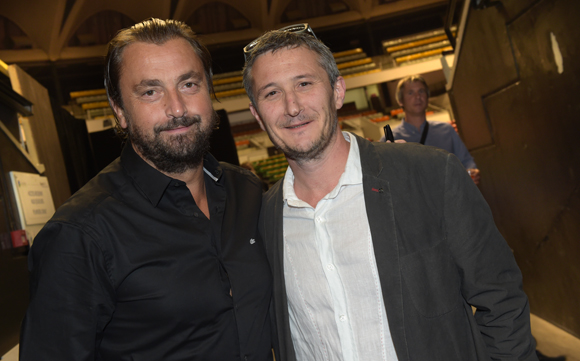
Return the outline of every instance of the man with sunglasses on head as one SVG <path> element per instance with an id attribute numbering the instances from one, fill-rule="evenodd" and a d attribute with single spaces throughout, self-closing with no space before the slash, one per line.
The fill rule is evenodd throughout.
<path id="1" fill-rule="evenodd" d="M 522 277 L 510 249 L 496 228 L 488 206 L 456 157 L 442 150 L 413 144 L 374 143 L 338 129 L 337 111 L 343 104 L 346 88 L 330 50 L 316 38 L 308 25 L 304 24 L 266 33 L 245 48 L 244 86 L 251 101 L 250 110 L 275 145 L 285 153 L 289 164 L 285 177 L 271 188 L 263 200 L 260 227 L 274 279 L 274 311 L 281 359 L 285 361 L 302 360 L 361 361 L 374 360 L 537 360 L 530 325 L 528 300 L 522 289 Z"/>
<path id="2" fill-rule="evenodd" d="M 210 55 L 186 24 L 172 20 L 149 19 L 119 32 L 110 43 L 106 60 L 105 83 L 111 106 L 122 131 L 128 132 L 128 140 L 120 156 L 65 203 L 37 236 L 30 251 L 31 285 L 30 305 L 23 323 L 20 351 L 20 361 L 55 360 L 164 360 L 263 361 L 272 360 L 269 309 L 271 297 L 271 276 L 257 227 L 262 189 L 259 179 L 244 169 L 216 161 L 208 152 L 210 135 L 218 120 L 212 106 L 212 76 Z"/>

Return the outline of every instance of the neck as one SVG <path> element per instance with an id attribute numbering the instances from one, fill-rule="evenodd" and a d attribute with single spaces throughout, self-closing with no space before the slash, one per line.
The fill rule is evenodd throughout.
<path id="1" fill-rule="evenodd" d="M 179 174 L 165 174 L 171 177 L 185 182 L 193 197 L 196 204 L 208 219 L 210 219 L 210 215 L 204 178 L 203 162 L 200 165 L 193 169 L 191 169 Z"/>
<path id="2" fill-rule="evenodd" d="M 135 152 L 150 165 L 157 170 L 168 177 L 182 181 L 186 184 L 192 195 L 196 204 L 208 219 L 210 218 L 208 203 L 207 198 L 204 178 L 203 161 L 198 165 L 181 173 L 170 173 L 159 170 L 153 163 L 141 155 L 138 149 L 133 145 Z"/>
<path id="3" fill-rule="evenodd" d="M 426 116 L 424 112 L 420 114 L 413 114 L 405 113 L 405 122 L 406 122 L 412 125 L 418 129 L 416 130 L 419 130 L 421 126 L 426 120 Z"/>
<path id="4" fill-rule="evenodd" d="M 303 162 L 297 162 L 292 160 L 288 160 L 289 164 L 295 176 L 294 183 L 294 190 L 298 198 L 306 202 L 314 208 L 320 200 L 336 187 L 340 178 L 344 171 L 348 157 L 350 147 L 350 143 L 346 141 L 340 130 L 337 130 L 335 139 L 327 148 L 319 158 Z"/>

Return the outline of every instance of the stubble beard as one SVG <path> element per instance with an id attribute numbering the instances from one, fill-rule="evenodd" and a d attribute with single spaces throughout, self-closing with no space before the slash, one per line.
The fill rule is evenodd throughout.
<path id="1" fill-rule="evenodd" d="M 218 117 L 216 113 L 212 111 L 211 119 L 204 128 L 201 116 L 198 115 L 173 118 L 165 124 L 156 126 L 153 130 L 153 134 L 147 134 L 142 129 L 135 125 L 130 116 L 127 116 L 128 130 L 129 138 L 142 157 L 151 162 L 159 171 L 170 174 L 181 174 L 188 170 L 196 168 L 202 163 L 204 155 L 209 151 L 210 145 L 209 139 L 218 121 Z M 178 126 L 193 127 L 185 133 L 169 136 L 162 137 L 163 131 L 177 128 Z"/>
<path id="2" fill-rule="evenodd" d="M 307 149 L 300 149 L 296 147 L 292 147 L 277 141 L 273 140 L 272 134 L 269 134 L 273 144 L 285 154 L 286 158 L 294 161 L 299 164 L 303 164 L 315 160 L 319 159 L 331 143 L 337 131 L 338 125 L 336 109 L 333 103 L 329 101 L 329 112 L 327 115 L 326 123 L 323 128 L 319 138 L 314 141 Z"/>

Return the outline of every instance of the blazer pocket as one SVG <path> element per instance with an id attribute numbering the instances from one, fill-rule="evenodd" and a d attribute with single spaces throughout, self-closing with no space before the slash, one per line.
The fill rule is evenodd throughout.
<path id="1" fill-rule="evenodd" d="M 444 243 L 440 242 L 436 246 L 413 253 L 403 257 L 401 263 L 404 286 L 415 307 L 419 313 L 426 317 L 436 317 L 450 312 L 461 305 L 460 286 L 460 277 L 456 266 Z"/>

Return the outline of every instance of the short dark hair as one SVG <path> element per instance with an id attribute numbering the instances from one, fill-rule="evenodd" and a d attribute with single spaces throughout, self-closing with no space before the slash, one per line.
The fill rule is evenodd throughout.
<path id="1" fill-rule="evenodd" d="M 247 59 L 243 72 L 243 85 L 252 104 L 256 105 L 253 90 L 253 79 L 251 74 L 252 68 L 257 58 L 261 55 L 270 51 L 273 53 L 281 49 L 291 49 L 303 47 L 313 51 L 319 55 L 318 63 L 326 71 L 329 78 L 330 84 L 333 90 L 337 79 L 340 74 L 333 55 L 329 48 L 319 40 L 306 33 L 297 33 L 274 30 L 266 33 L 256 40 L 256 44 Z"/>
<path id="2" fill-rule="evenodd" d="M 185 23 L 173 19 L 163 20 L 155 18 L 151 18 L 136 24 L 129 28 L 120 30 L 112 40 L 108 43 L 108 51 L 105 60 L 105 68 L 104 73 L 106 93 L 110 103 L 112 102 L 123 110 L 123 104 L 119 84 L 121 73 L 122 54 L 125 48 L 129 45 L 140 42 L 161 45 L 170 40 L 181 38 L 189 42 L 203 64 L 204 71 L 210 95 L 214 95 L 212 78 L 211 57 L 210 53 L 199 41 L 193 30 Z M 117 120 L 117 129 L 121 134 L 125 133 Z"/>
<path id="3" fill-rule="evenodd" d="M 396 89 L 396 98 L 398 105 L 402 105 L 404 86 L 407 83 L 415 82 L 419 82 L 423 84 L 425 88 L 427 94 L 427 98 L 431 97 L 430 96 L 430 91 L 429 87 L 427 83 L 423 77 L 419 75 L 413 75 L 402 78 L 399 82 Z"/>

